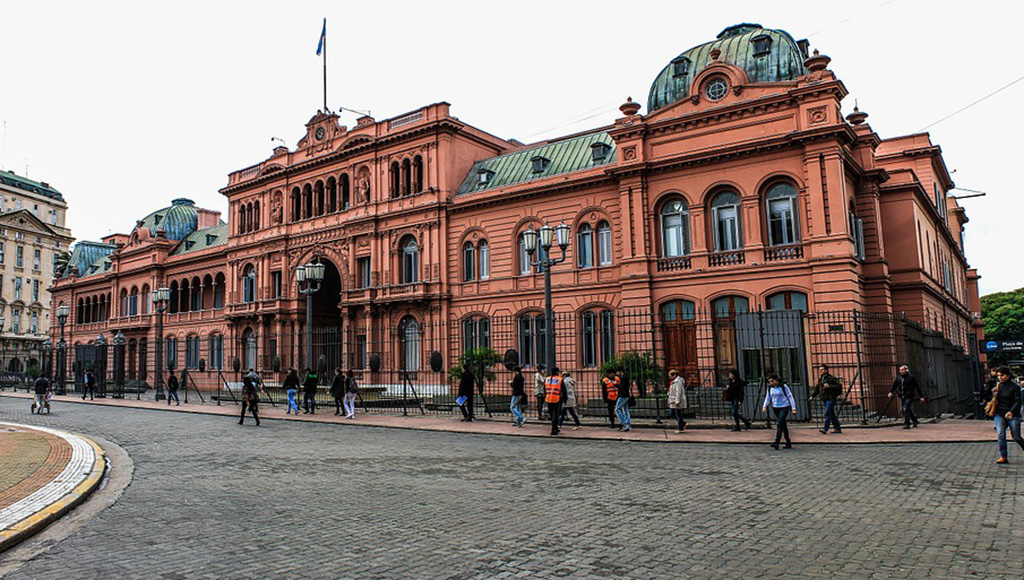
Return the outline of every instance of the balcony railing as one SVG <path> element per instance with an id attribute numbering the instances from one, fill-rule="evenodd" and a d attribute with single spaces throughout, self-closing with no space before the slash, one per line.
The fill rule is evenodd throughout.
<path id="1" fill-rule="evenodd" d="M 719 252 L 710 254 L 709 259 L 709 266 L 716 267 L 738 265 L 745 263 L 745 252 L 741 250 L 739 251 Z"/>
<path id="2" fill-rule="evenodd" d="M 802 259 L 804 254 L 802 245 L 789 245 L 785 246 L 781 246 L 769 247 L 765 249 L 765 260 L 769 262 L 793 260 Z"/>
<path id="3" fill-rule="evenodd" d="M 679 257 L 662 258 L 657 261 L 657 271 L 661 272 L 668 271 L 688 270 L 691 269 L 691 259 L 687 256 L 683 256 Z"/>

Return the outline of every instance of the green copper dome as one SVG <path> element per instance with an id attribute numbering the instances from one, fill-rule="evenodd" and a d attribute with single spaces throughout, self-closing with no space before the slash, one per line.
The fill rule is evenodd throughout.
<path id="1" fill-rule="evenodd" d="M 185 198 L 173 199 L 171 206 L 152 213 L 141 220 L 139 226 L 148 228 L 154 236 L 158 230 L 165 230 L 168 239 L 181 240 L 196 230 L 198 223 L 198 212 L 193 201 Z"/>
<path id="2" fill-rule="evenodd" d="M 714 49 L 721 51 L 718 61 L 736 66 L 744 70 L 752 83 L 792 81 L 806 73 L 803 62 L 806 57 L 806 41 L 797 42 L 786 31 L 767 29 L 758 24 L 738 24 L 727 28 L 720 33 L 716 40 L 696 46 L 682 53 L 674 59 L 660 72 L 651 88 L 648 101 L 648 114 L 689 96 L 689 86 L 695 77 L 712 62 L 710 52 Z"/>

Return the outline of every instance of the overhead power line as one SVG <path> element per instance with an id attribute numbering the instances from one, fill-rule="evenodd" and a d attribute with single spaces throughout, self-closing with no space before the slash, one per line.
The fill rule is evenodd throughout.
<path id="1" fill-rule="evenodd" d="M 975 101 L 948 115 L 920 129 L 919 132 L 922 132 L 958 114 L 976 105 L 1005 90 L 1024 79 L 1023 75 L 1013 81 Z"/>

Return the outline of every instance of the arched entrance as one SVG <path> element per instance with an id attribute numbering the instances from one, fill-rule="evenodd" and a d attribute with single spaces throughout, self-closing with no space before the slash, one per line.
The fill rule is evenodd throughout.
<path id="1" fill-rule="evenodd" d="M 326 374 L 332 375 L 334 369 L 344 366 L 342 359 L 342 321 L 341 312 L 338 305 L 341 299 L 341 276 L 338 267 L 328 259 L 322 257 L 318 259 L 324 266 L 324 277 L 319 291 L 313 295 L 312 348 L 314 365 L 319 365 L 320 356 L 324 358 Z"/>

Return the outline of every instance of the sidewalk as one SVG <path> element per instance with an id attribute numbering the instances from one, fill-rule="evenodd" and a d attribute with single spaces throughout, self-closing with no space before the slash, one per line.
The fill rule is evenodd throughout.
<path id="1" fill-rule="evenodd" d="M 39 531 L 77 505 L 98 487 L 105 469 L 104 453 L 95 443 L 79 436 L 47 428 L 0 422 L 0 551 L 7 549 Z"/>
<path id="2" fill-rule="evenodd" d="M 460 422 L 456 415 L 421 415 L 416 408 L 406 416 L 396 413 L 357 413 L 355 421 L 334 415 L 333 408 L 325 408 L 312 415 L 286 415 L 284 408 L 261 404 L 260 419 L 282 420 L 420 430 L 515 436 L 549 437 L 550 424 L 532 419 L 522 428 L 513 428 L 508 418 L 500 414 L 489 420 L 481 410 L 481 418 L 471 423 Z M 961 420 L 944 420 L 933 423 L 922 423 L 918 429 L 903 430 L 902 425 L 848 424 L 842 434 L 821 435 L 816 424 L 790 423 L 794 444 L 826 444 L 830 443 L 891 444 L 943 442 L 992 442 L 996 437 L 991 421 Z M 774 431 L 765 429 L 763 422 L 748 431 L 731 432 L 726 423 L 691 422 L 684 433 L 674 434 L 674 423 L 665 421 L 662 428 L 649 423 L 634 425 L 633 432 L 625 433 L 607 428 L 602 419 L 588 418 L 581 430 L 574 430 L 567 424 L 558 437 L 566 439 L 619 440 L 658 442 L 679 442 L 765 444 L 773 440 Z M 64 412 L 70 404 L 86 404 L 200 414 L 238 417 L 240 406 L 231 404 L 183 404 L 169 407 L 166 402 L 106 398 L 84 401 L 78 396 L 53 396 L 54 413 Z M 27 406 L 32 396 L 25 393 L 3 392 L 0 396 L 26 399 Z M 254 424 L 250 415 L 246 421 L 246 427 Z"/>

